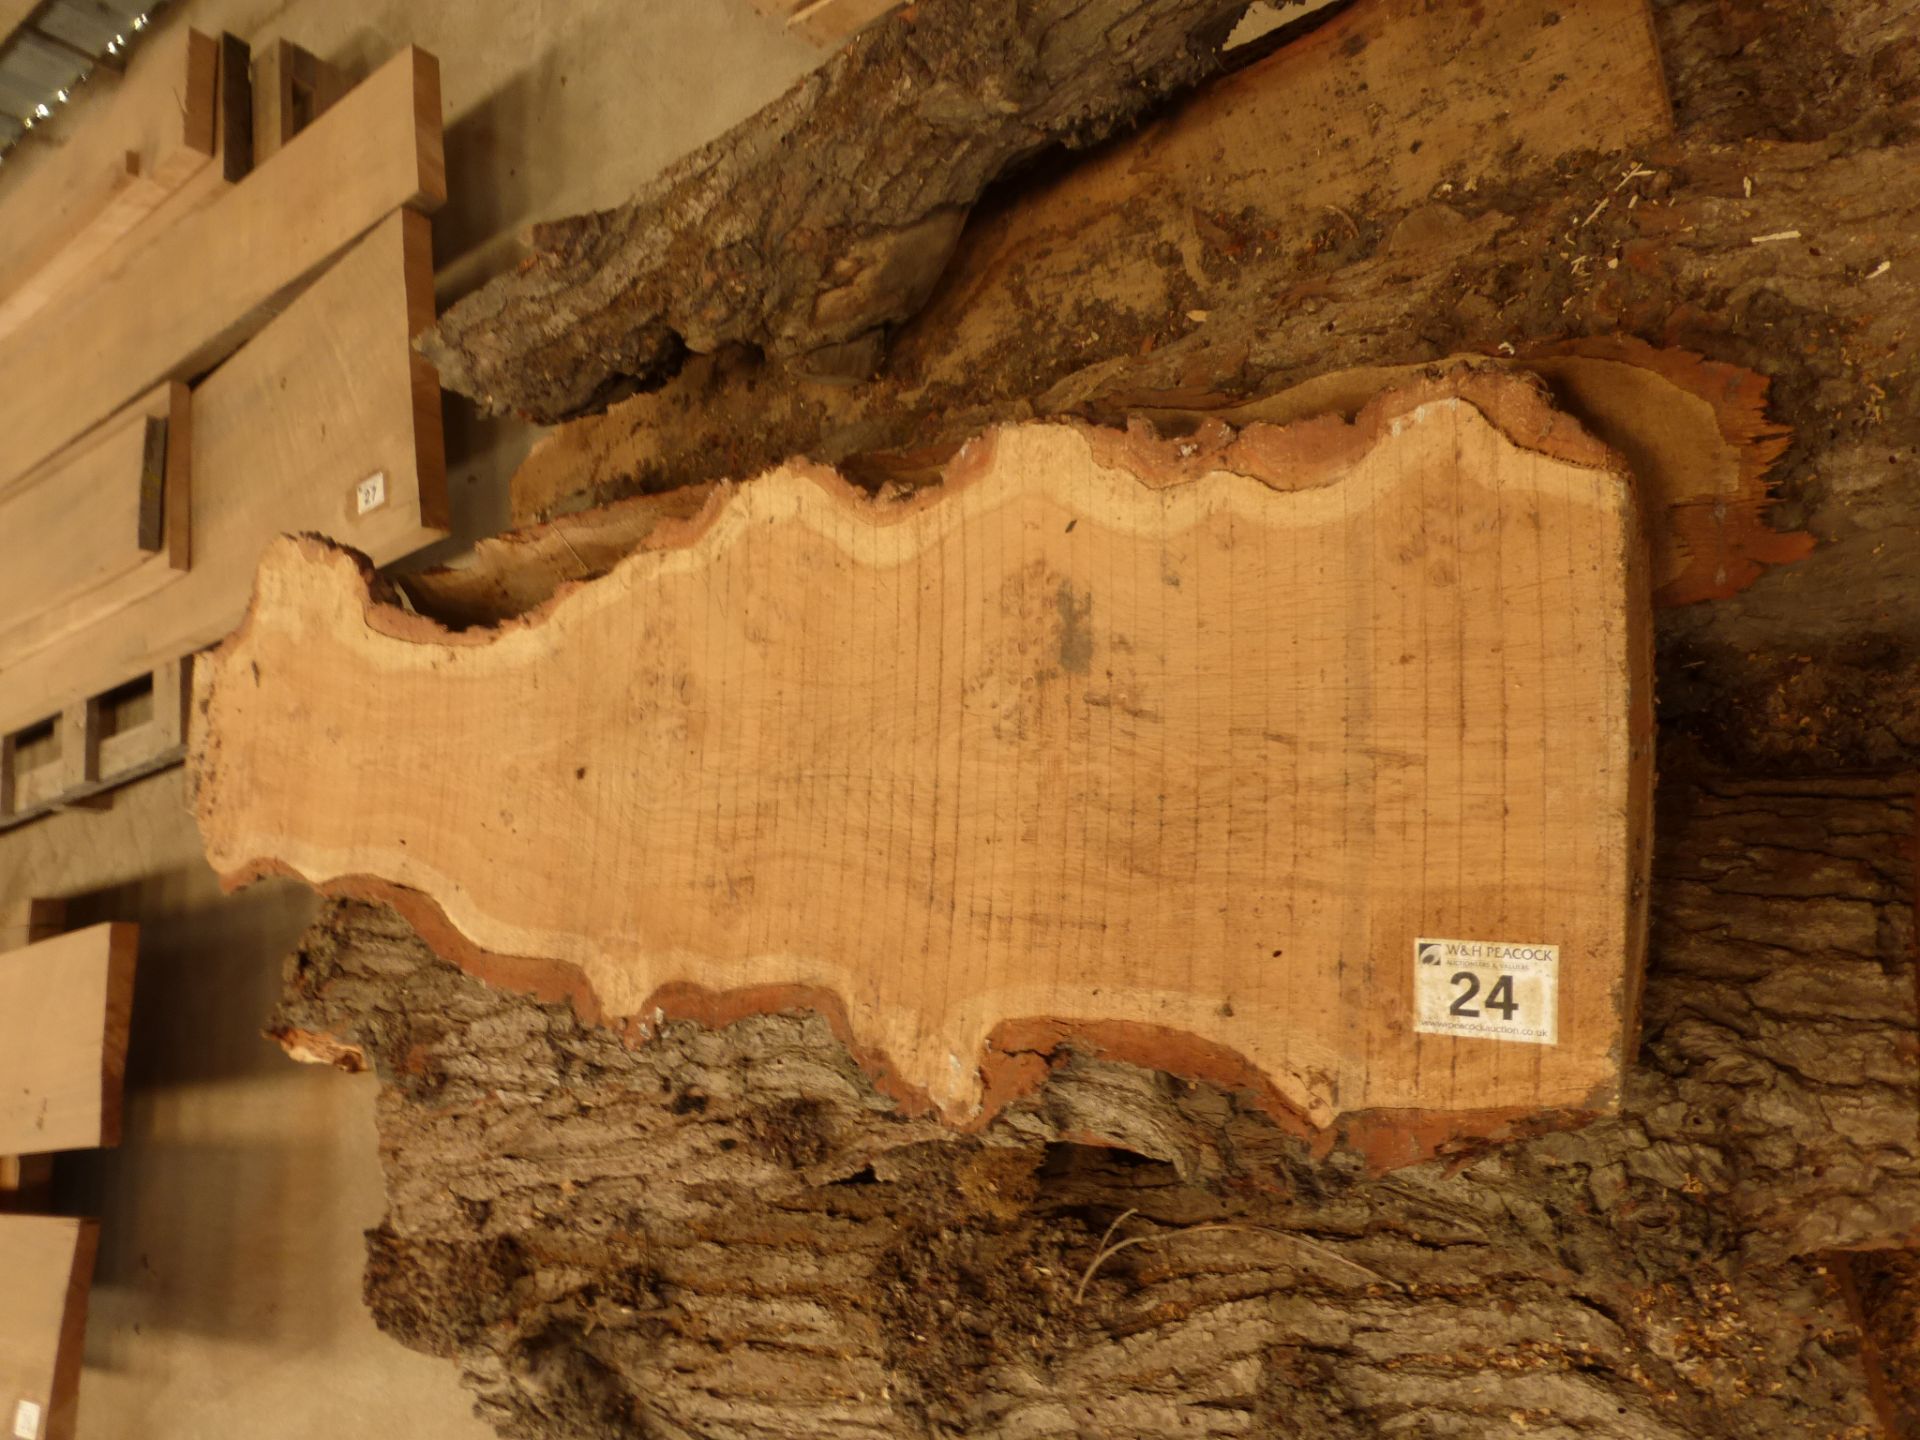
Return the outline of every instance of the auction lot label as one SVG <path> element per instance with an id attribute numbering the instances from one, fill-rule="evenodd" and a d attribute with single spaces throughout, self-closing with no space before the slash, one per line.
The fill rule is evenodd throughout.
<path id="1" fill-rule="evenodd" d="M 1559 946 L 1529 943 L 1420 938 L 1414 945 L 1415 1032 L 1546 1045 L 1557 1044 L 1557 992 Z"/>

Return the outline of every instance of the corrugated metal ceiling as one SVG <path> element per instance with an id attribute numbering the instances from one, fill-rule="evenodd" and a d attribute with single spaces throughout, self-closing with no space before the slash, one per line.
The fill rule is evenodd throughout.
<path id="1" fill-rule="evenodd" d="M 39 127 L 55 123 L 63 106 L 99 68 L 118 68 L 129 48 L 136 42 L 163 0 L 44 0 L 13 33 L 0 41 L 0 158 Z"/>

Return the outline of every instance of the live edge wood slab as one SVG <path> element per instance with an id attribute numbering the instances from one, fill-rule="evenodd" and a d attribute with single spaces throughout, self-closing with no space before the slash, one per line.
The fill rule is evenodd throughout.
<path id="1" fill-rule="evenodd" d="M 665 521 L 615 570 L 494 628 L 454 631 L 377 598 L 359 558 L 316 539 L 285 540 L 264 559 L 249 620 L 200 671 L 191 759 L 207 853 L 229 885 L 274 871 L 399 905 L 441 950 L 480 975 L 574 1001 L 641 1042 L 669 1015 L 720 1023 L 752 1011 L 812 1006 L 826 1014 L 890 1095 L 972 1125 L 1045 1074 L 1043 1056 L 1063 1043 L 1248 1089 L 1308 1128 L 1361 1112 L 1422 1112 L 1441 1130 L 1616 1100 L 1641 966 L 1651 778 L 1648 595 L 1633 490 L 1611 455 L 1516 378 L 1481 376 L 1390 391 L 1359 415 L 1183 440 L 1063 425 L 1002 428 L 961 451 L 942 486 L 906 501 L 876 500 L 804 464 L 719 489 L 692 521 Z M 1437 992 L 1416 986 L 1418 941 L 1557 947 L 1557 999 L 1521 980 L 1531 1040 L 1504 1038 L 1494 994 L 1454 1009 L 1462 951 L 1448 950 Z"/>

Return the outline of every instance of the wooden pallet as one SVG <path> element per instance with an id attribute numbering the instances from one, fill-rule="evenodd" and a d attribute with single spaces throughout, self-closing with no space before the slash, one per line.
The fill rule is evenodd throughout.
<path id="1" fill-rule="evenodd" d="M 143 678 L 73 704 L 53 718 L 0 736 L 0 831 L 55 811 L 76 808 L 105 808 L 112 789 L 181 761 L 185 753 L 186 711 L 190 696 L 192 655 L 168 661 Z"/>

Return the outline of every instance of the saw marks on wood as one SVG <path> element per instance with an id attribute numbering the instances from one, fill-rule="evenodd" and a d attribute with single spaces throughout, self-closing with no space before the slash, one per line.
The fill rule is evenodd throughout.
<path id="1" fill-rule="evenodd" d="M 283 541 L 264 561 L 249 621 L 202 672 L 194 749 L 198 811 L 211 862 L 231 882 L 283 870 L 335 891 L 394 897 L 443 950 L 484 975 L 574 998 L 642 1038 L 670 1014 L 718 1022 L 755 1009 L 820 1006 L 890 1093 L 967 1123 L 1038 1079 L 1063 1041 L 1169 1071 L 1249 1086 L 1319 1126 L 1363 1109 L 1523 1112 L 1612 1101 L 1640 963 L 1650 721 L 1645 581 L 1629 487 L 1602 450 L 1517 380 L 1497 426 L 1440 382 L 1386 396 L 1357 419 L 1250 428 L 1219 448 L 1064 426 L 1001 429 L 964 450 L 941 488 L 897 504 L 868 499 L 828 472 L 795 465 L 718 493 L 694 521 L 665 523 L 613 571 L 495 629 L 455 632 L 371 598 L 358 560 L 317 540 Z M 1415 1032 L 1417 939 L 1559 947 L 1550 1044 Z M 1467 1015 L 1492 1016 L 1489 975 Z"/>

